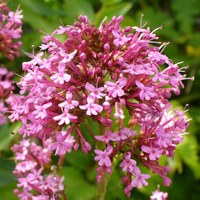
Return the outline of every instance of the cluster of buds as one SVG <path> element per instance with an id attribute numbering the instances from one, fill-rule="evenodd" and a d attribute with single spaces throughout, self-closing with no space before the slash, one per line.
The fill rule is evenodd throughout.
<path id="1" fill-rule="evenodd" d="M 19 56 L 19 47 L 21 46 L 22 42 L 17 40 L 20 38 L 21 38 L 22 28 L 22 20 L 21 22 L 22 17 L 21 10 L 18 9 L 14 12 L 12 11 L 8 8 L 6 3 L 2 3 L 2 0 L 0 0 L 0 50 L 1 54 L 11 60 L 15 59 L 14 58 Z"/>
<path id="2" fill-rule="evenodd" d="M 64 182 L 64 177 L 59 177 L 58 175 L 56 166 L 51 166 L 51 158 L 52 154 L 49 148 L 51 144 L 51 139 L 46 140 L 44 141 L 40 141 L 41 145 L 37 144 L 36 142 L 29 139 L 22 139 L 19 144 L 16 144 L 11 148 L 14 153 L 16 163 L 17 163 L 15 168 L 14 173 L 18 179 L 17 187 L 19 188 L 14 190 L 20 199 L 26 200 L 30 199 L 37 200 L 55 200 L 61 198 L 58 196 L 62 196 L 62 192 L 64 189 L 63 180 Z"/>
<path id="3" fill-rule="evenodd" d="M 11 92 L 12 91 L 14 90 L 14 86 L 13 86 L 11 78 L 13 77 L 13 73 L 8 71 L 6 68 L 0 67 L 0 125 L 5 124 L 7 120 L 5 113 L 8 111 L 6 103 L 6 100 Z"/>
<path id="4" fill-rule="evenodd" d="M 120 162 L 120 166 L 124 174 L 122 181 L 125 185 L 124 193 L 129 197 L 134 186 L 140 188 L 147 185 L 150 175 L 143 173 L 140 166 L 144 166 L 162 177 L 164 185 L 170 185 L 171 181 L 168 177 L 169 167 L 160 165 L 159 160 L 162 155 L 169 157 L 173 156 L 176 145 L 180 143 L 188 125 L 188 121 L 185 115 L 186 111 L 172 110 L 169 100 L 172 94 L 178 95 L 185 76 L 180 73 L 185 68 L 179 68 L 178 64 L 174 64 L 167 56 L 162 53 L 167 43 L 158 43 L 156 33 L 149 28 L 137 27 L 126 27 L 122 29 L 120 25 L 124 17 L 113 17 L 111 21 L 107 23 L 104 19 L 99 28 L 89 24 L 87 17 L 81 15 L 74 25 L 61 26 L 50 35 L 45 36 L 38 55 L 30 54 L 31 60 L 23 63 L 22 67 L 25 73 L 18 84 L 21 96 L 13 98 L 11 102 L 12 113 L 9 117 L 12 121 L 21 120 L 22 126 L 19 131 L 24 137 L 31 136 L 46 140 L 50 138 L 52 142 L 50 149 L 55 150 L 55 154 L 62 157 L 72 150 L 76 150 L 81 146 L 82 151 L 86 153 L 92 150 L 93 145 L 88 142 L 85 135 L 89 134 L 95 142 L 95 159 L 98 163 L 97 172 L 97 181 L 101 182 L 105 173 L 112 173 L 112 162 Z M 90 123 L 99 127 L 99 132 L 93 132 Z M 87 127 L 88 132 L 83 132 L 82 126 Z"/>

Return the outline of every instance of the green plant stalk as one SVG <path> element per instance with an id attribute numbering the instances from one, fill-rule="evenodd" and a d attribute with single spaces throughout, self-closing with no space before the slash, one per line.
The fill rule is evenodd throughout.
<path id="1" fill-rule="evenodd" d="M 107 190 L 108 184 L 110 180 L 112 174 L 109 174 L 105 173 L 102 178 L 101 182 L 97 184 L 97 191 L 95 200 L 105 200 L 105 198 Z M 118 160 L 117 158 L 114 158 L 112 164 L 112 172 L 113 172 L 117 164 Z"/>
<path id="2" fill-rule="evenodd" d="M 101 182 L 97 184 L 97 189 L 96 200 L 105 200 L 105 199 L 107 188 L 110 178 L 111 175 L 106 173 L 105 173 L 102 178 Z"/>

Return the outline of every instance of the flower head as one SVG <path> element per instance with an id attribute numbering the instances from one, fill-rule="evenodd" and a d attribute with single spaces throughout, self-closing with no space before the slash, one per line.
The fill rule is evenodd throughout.
<path id="1" fill-rule="evenodd" d="M 9 9 L 6 4 L 7 3 L 1 3 L 0 1 L 0 41 L 1 39 L 0 48 L 0 53 L 5 56 L 12 60 L 16 57 L 19 56 L 19 48 L 21 45 L 22 43 L 17 39 L 21 38 L 22 28 L 22 15 L 21 13 L 22 11 L 18 9 L 14 12 Z"/>
<path id="2" fill-rule="evenodd" d="M 73 25 L 61 26 L 51 34 L 44 37 L 43 43 L 40 47 L 40 52 L 36 55 L 29 55 L 31 60 L 23 64 L 24 75 L 18 84 L 21 90 L 21 97 L 13 99 L 11 120 L 22 120 L 21 134 L 34 136 L 43 140 L 47 138 L 53 139 L 51 149 L 56 151 L 56 155 L 64 155 L 72 149 L 77 150 L 80 144 L 83 152 L 87 153 L 92 150 L 92 146 L 86 139 L 85 134 L 91 133 L 97 144 L 102 143 L 95 148 L 95 159 L 99 165 L 97 169 L 97 180 L 100 181 L 104 173 L 112 173 L 111 166 L 115 159 L 123 159 L 120 165 L 125 174 L 121 181 L 125 184 L 125 193 L 130 197 L 130 191 L 135 187 L 147 186 L 150 175 L 142 173 L 138 166 L 138 162 L 163 178 L 163 183 L 168 186 L 171 180 L 167 177 L 168 167 L 160 165 L 159 159 L 162 155 L 169 156 L 173 155 L 176 145 L 180 143 L 188 125 L 188 121 L 185 115 L 185 111 L 173 111 L 170 104 L 169 99 L 172 93 L 179 94 L 185 76 L 181 74 L 178 65 L 173 63 L 167 56 L 163 54 L 162 44 L 159 48 L 158 38 L 153 30 L 151 33 L 150 28 L 132 27 L 121 28 L 122 16 L 113 18 L 108 24 L 104 19 L 99 28 L 90 24 L 88 18 L 82 15 Z M 98 126 L 100 131 L 94 133 L 90 126 L 90 122 Z M 66 41 L 60 41 L 58 35 L 66 36 Z M 67 130 L 67 134 L 63 134 L 62 130 Z M 83 125 L 86 130 L 83 135 Z"/>

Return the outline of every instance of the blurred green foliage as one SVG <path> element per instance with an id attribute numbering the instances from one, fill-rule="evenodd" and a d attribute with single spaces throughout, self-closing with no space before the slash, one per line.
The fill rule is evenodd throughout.
<path id="1" fill-rule="evenodd" d="M 123 25 L 138 26 L 140 23 L 141 15 L 144 15 L 142 22 L 153 29 L 162 26 L 161 30 L 157 31 L 161 41 L 170 43 L 164 52 L 175 62 L 185 61 L 181 66 L 190 66 L 186 71 L 187 77 L 195 77 L 194 81 L 188 80 L 184 81 L 185 86 L 180 97 L 174 97 L 173 102 L 173 107 L 183 107 L 189 103 L 189 108 L 188 115 L 192 120 L 188 129 L 189 134 L 185 136 L 184 142 L 178 147 L 174 158 L 170 159 L 163 158 L 163 163 L 169 163 L 172 169 L 170 174 L 173 184 L 168 188 L 162 186 L 161 180 L 158 176 L 152 175 L 152 179 L 149 182 L 149 186 L 140 190 L 133 190 L 131 199 L 143 200 L 148 199 L 152 191 L 156 189 L 158 183 L 161 185 L 161 191 L 169 191 L 169 199 L 174 200 L 195 200 L 199 199 L 200 193 L 200 166 L 198 158 L 199 154 L 200 126 L 200 94 L 199 90 L 200 86 L 200 0 L 172 0 L 168 1 L 154 0 L 71 0 L 9 0 L 9 7 L 14 11 L 19 4 L 23 12 L 23 45 L 21 49 L 21 57 L 12 62 L 2 59 L 0 61 L 2 63 L 17 74 L 21 74 L 21 64 L 28 59 L 24 52 L 28 52 L 37 51 L 44 35 L 50 33 L 61 24 L 71 24 L 77 19 L 78 15 L 87 15 L 91 23 L 95 23 L 97 27 L 106 15 L 108 20 L 115 16 L 124 15 L 125 19 Z M 93 199 L 95 195 L 95 164 L 91 155 L 85 155 L 78 151 L 67 156 L 63 173 L 66 177 L 67 191 L 67 195 L 70 200 L 86 200 Z M 0 198 L 4 200 L 18 199 L 11 193 L 15 186 L 15 179 L 11 172 L 14 166 L 11 157 L 10 147 L 17 139 L 17 137 L 9 133 L 16 132 L 19 124 L 10 125 L 10 123 L 0 127 Z M 106 199 L 127 199 L 124 194 L 120 178 L 122 172 L 115 170 L 111 177 L 108 187 Z"/>

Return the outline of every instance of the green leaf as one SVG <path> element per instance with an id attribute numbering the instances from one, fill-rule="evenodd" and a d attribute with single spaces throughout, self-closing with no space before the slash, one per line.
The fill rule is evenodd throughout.
<path id="1" fill-rule="evenodd" d="M 14 182 L 15 178 L 13 174 L 12 173 L 12 172 L 14 168 L 14 162 L 11 161 L 7 159 L 0 157 L 0 187 L 4 187 L 9 185 L 10 183 Z"/>
<path id="2" fill-rule="evenodd" d="M 124 186 L 121 181 L 121 174 L 118 170 L 120 169 L 116 168 L 115 168 L 111 176 L 110 181 L 109 181 L 106 195 L 106 199 L 127 199 L 126 195 L 125 197 L 124 191 L 123 193 Z"/>
<path id="3" fill-rule="evenodd" d="M 85 154 L 81 151 L 74 151 L 72 152 L 68 154 L 67 153 L 66 159 L 71 165 L 80 170 L 82 170 L 86 169 L 89 164 L 91 163 L 92 159 L 90 155 L 89 154 Z"/>
<path id="4" fill-rule="evenodd" d="M 176 150 L 176 154 L 179 154 L 182 159 L 191 169 L 196 177 L 199 178 L 200 176 L 200 166 L 198 162 L 198 144 L 196 138 L 192 135 L 188 135 L 184 137 L 184 142 L 178 145 Z"/>
<path id="5" fill-rule="evenodd" d="M 109 5 L 118 3 L 124 1 L 122 0 L 101 0 L 101 2 L 105 5 Z"/>
<path id="6" fill-rule="evenodd" d="M 37 15 L 44 16 L 51 16 L 55 14 L 55 12 L 49 4 L 44 1 L 39 0 L 29 1 L 31 0 L 26 1 L 22 0 L 19 0 L 20 5 L 23 7 L 28 7 L 26 8 L 30 10 Z"/>
<path id="7" fill-rule="evenodd" d="M 8 186 L 6 187 L 0 187 L 0 199 L 5 200 L 18 200 L 20 199 L 16 197 L 18 196 L 14 194 L 13 191 L 16 185 L 17 184 L 13 183 Z"/>
<path id="8" fill-rule="evenodd" d="M 11 142 L 12 142 L 15 137 L 15 135 L 11 134 L 13 133 L 11 132 L 16 133 L 20 126 L 20 123 L 16 123 L 12 125 L 8 124 L 6 124 L 2 126 L 0 126 L 0 151 L 3 150 L 8 150 L 10 147 Z"/>
<path id="9" fill-rule="evenodd" d="M 94 24 L 95 22 L 95 25 L 99 26 L 102 21 L 106 16 L 107 18 L 107 20 L 111 20 L 113 16 L 118 16 L 127 14 L 130 9 L 132 8 L 133 4 L 130 2 L 123 2 L 119 3 L 108 5 L 107 4 L 102 6 L 102 7 L 97 13 L 95 17 Z"/>
<path id="10" fill-rule="evenodd" d="M 65 23 L 70 23 L 70 24 L 74 22 L 74 20 L 77 20 L 78 16 L 81 15 L 85 15 L 89 18 L 90 22 L 93 22 L 94 20 L 94 12 L 93 8 L 90 3 L 86 0 L 72 0 L 74 1 L 68 0 L 64 0 L 64 4 L 62 10 L 62 16 L 66 17 L 64 18 L 66 19 L 61 18 L 61 20 Z"/>
<path id="11" fill-rule="evenodd" d="M 199 14 L 200 2 L 199 0 L 175 0 L 171 3 L 173 11 L 177 14 L 174 15 L 176 19 L 179 23 L 180 30 L 185 33 L 192 32 L 194 20 L 195 20 L 195 16 L 196 16 Z"/>
<path id="12" fill-rule="evenodd" d="M 66 192 L 67 196 L 70 200 L 90 200 L 94 199 L 96 192 L 96 188 L 94 184 L 90 184 L 90 183 L 86 181 L 84 175 L 78 170 L 73 167 L 65 167 L 63 170 L 63 174 L 65 177 L 65 182 L 67 186 Z"/>

